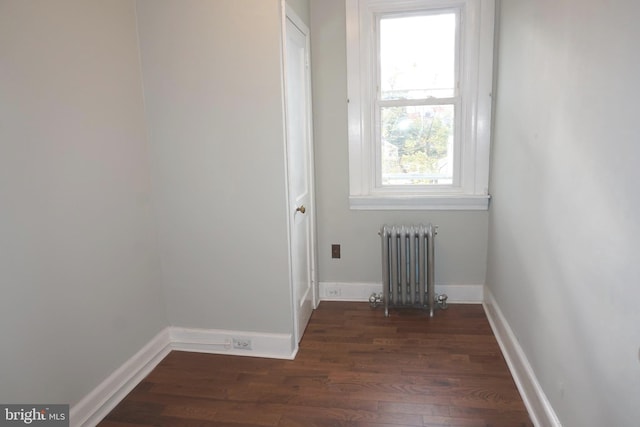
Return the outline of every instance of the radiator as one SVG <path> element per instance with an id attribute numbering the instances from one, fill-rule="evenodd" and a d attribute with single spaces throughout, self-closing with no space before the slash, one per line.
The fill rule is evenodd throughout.
<path id="1" fill-rule="evenodd" d="M 435 281 L 434 268 L 435 251 L 434 239 L 437 232 L 436 227 L 430 224 L 425 225 L 393 226 L 384 225 L 380 231 L 382 252 L 382 270 L 383 294 L 379 299 L 384 300 L 385 316 L 389 317 L 389 307 L 418 307 L 429 311 L 429 316 L 433 317 L 436 304 L 441 308 L 446 308 L 446 295 L 435 295 Z"/>

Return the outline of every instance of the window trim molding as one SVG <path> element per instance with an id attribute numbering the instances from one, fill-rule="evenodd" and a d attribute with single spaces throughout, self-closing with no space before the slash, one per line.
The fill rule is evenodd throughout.
<path id="1" fill-rule="evenodd" d="M 490 196 L 488 192 L 493 72 L 494 0 L 346 0 L 349 169 L 349 203 L 351 209 L 418 210 L 484 210 L 488 209 Z M 463 139 L 461 152 L 460 185 L 425 188 L 388 187 L 376 188 L 376 159 L 372 113 L 376 95 L 372 90 L 372 83 L 376 78 L 371 50 L 376 43 L 372 25 L 376 14 L 437 8 L 445 9 L 460 8 L 463 18 L 461 55 L 462 65 L 460 78 L 463 82 L 464 100 L 461 107 L 466 124 L 459 129 Z"/>
<path id="2" fill-rule="evenodd" d="M 445 194 L 443 195 L 392 195 L 380 197 L 376 196 L 350 196 L 350 210 L 487 210 L 490 202 L 491 195 L 457 195 Z"/>

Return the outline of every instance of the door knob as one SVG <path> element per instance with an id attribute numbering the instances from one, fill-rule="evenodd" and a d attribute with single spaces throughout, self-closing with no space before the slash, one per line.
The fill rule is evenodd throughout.
<path id="1" fill-rule="evenodd" d="M 302 205 L 296 209 L 296 212 L 299 212 L 303 214 L 306 212 L 306 209 L 304 205 Z"/>

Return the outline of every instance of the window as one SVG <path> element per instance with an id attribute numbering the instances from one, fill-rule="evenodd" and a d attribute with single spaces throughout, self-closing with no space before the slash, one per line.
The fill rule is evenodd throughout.
<path id="1" fill-rule="evenodd" d="M 493 0 L 347 0 L 347 44 L 349 119 L 350 205 L 352 209 L 487 209 L 489 200 L 488 186 L 493 44 Z"/>

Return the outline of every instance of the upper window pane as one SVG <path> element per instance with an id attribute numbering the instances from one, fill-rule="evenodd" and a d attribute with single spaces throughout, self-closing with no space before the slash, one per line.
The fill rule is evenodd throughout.
<path id="1" fill-rule="evenodd" d="M 456 69 L 456 13 L 451 13 L 432 14 L 395 17 L 384 17 L 380 19 L 380 88 L 382 100 L 405 99 L 448 98 L 455 97 Z"/>

